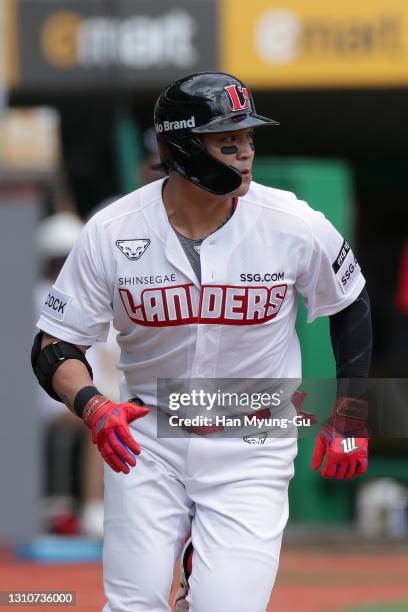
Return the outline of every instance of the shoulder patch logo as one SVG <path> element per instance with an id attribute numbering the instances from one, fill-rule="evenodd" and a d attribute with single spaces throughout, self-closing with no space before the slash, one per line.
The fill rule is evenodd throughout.
<path id="1" fill-rule="evenodd" d="M 360 271 L 360 267 L 348 243 L 344 240 L 339 252 L 335 260 L 332 264 L 333 270 L 342 288 L 343 292 L 347 291 L 349 286 L 358 278 L 358 272 Z"/>
<path id="2" fill-rule="evenodd" d="M 130 261 L 134 261 L 140 259 L 147 249 L 150 244 L 150 239 L 131 239 L 127 240 L 117 240 L 116 244 L 119 249 Z"/>
<path id="3" fill-rule="evenodd" d="M 264 444 L 267 434 L 266 432 L 261 432 L 263 433 L 251 435 L 243 437 L 243 440 L 249 444 L 254 445 L 260 444 Z"/>

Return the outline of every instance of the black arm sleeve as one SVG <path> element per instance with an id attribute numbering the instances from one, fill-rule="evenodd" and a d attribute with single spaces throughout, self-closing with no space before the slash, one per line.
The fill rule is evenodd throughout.
<path id="1" fill-rule="evenodd" d="M 364 378 L 368 377 L 372 350 L 372 331 L 370 301 L 365 287 L 356 300 L 345 309 L 329 317 L 331 341 L 336 364 L 336 374 L 338 381 L 338 395 L 358 397 L 364 393 L 365 387 Z M 348 379 L 361 379 L 352 381 Z"/>

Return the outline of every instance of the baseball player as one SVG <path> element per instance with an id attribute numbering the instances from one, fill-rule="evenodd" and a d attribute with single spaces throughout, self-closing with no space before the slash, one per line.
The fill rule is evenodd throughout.
<path id="1" fill-rule="evenodd" d="M 249 90 L 236 77 L 215 71 L 185 76 L 166 87 L 156 103 L 154 119 L 161 161 L 168 176 L 135 191 L 102 210 L 88 222 L 44 304 L 32 353 L 32 365 L 41 385 L 85 421 L 105 461 L 104 584 L 107 601 L 104 612 L 168 612 L 174 562 L 191 527 L 194 556 L 187 600 L 192 612 L 260 612 L 266 609 L 277 571 L 282 535 L 288 516 L 288 488 L 298 444 L 295 436 L 263 436 L 259 445 L 241 437 L 225 437 L 211 428 L 190 428 L 187 436 L 181 425 L 172 438 L 157 436 L 157 418 L 167 407 L 158 403 L 157 384 L 160 379 L 258 379 L 301 378 L 300 346 L 295 329 L 298 293 L 304 297 L 310 322 L 319 316 L 329 316 L 338 379 L 361 379 L 367 376 L 371 347 L 370 309 L 364 279 L 350 247 L 324 216 L 290 193 L 256 184 L 251 175 L 254 153 L 253 129 L 263 126 L 276 126 L 278 122 L 257 114 Z M 316 469 L 325 461 L 322 476 L 346 479 L 365 471 L 367 459 L 366 406 L 355 388 L 339 384 L 339 395 L 332 414 L 318 436 L 313 464 Z M 94 387 L 85 349 L 98 341 L 105 341 L 112 320 L 121 352 L 118 368 L 122 371 L 121 403 L 113 403 Z M 271 415 L 275 407 L 271 405 L 261 411 Z"/>

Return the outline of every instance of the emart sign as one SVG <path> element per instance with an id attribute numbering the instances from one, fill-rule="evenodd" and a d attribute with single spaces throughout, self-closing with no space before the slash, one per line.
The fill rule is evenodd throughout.
<path id="1" fill-rule="evenodd" d="M 42 88 L 63 89 L 105 87 L 119 89 L 131 88 L 135 90 L 149 85 L 157 87 L 182 74 L 216 67 L 215 20 L 215 0 L 160 0 L 150 1 L 118 0 L 108 3 L 102 0 L 62 0 L 56 3 L 45 0 L 7 0 L 14 9 L 17 36 L 14 46 L 15 83 L 19 89 Z"/>
<path id="2" fill-rule="evenodd" d="M 43 58 L 49 65 L 60 69 L 126 67 L 132 69 L 175 67 L 189 68 L 197 62 L 198 52 L 195 41 L 198 25 L 191 13 L 177 7 L 157 16 L 153 16 L 140 14 L 123 18 L 110 16 L 83 17 L 77 13 L 70 11 L 57 11 L 45 19 L 40 31 L 40 41 Z"/>
<path id="3" fill-rule="evenodd" d="M 408 2 L 404 0 L 359 0 L 355 2 L 346 2 L 339 0 L 323 3 L 319 0 L 287 0 L 283 3 L 272 0 L 252 0 L 250 13 L 243 15 L 236 0 L 222 0 L 222 8 L 224 31 L 221 37 L 224 43 L 220 60 L 224 70 L 237 73 L 252 86 L 270 87 L 323 87 L 338 86 L 353 87 L 399 85 L 408 85 Z M 236 50 L 245 48 L 245 53 L 237 54 Z"/>

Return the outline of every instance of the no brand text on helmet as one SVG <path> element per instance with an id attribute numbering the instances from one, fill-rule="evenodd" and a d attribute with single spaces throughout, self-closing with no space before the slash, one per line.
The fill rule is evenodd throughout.
<path id="1" fill-rule="evenodd" d="M 163 121 L 163 123 L 156 123 L 155 126 L 156 133 L 169 132 L 167 131 L 177 130 L 181 129 L 194 128 L 196 124 L 195 116 L 191 116 L 189 119 L 185 119 L 177 121 Z"/>

